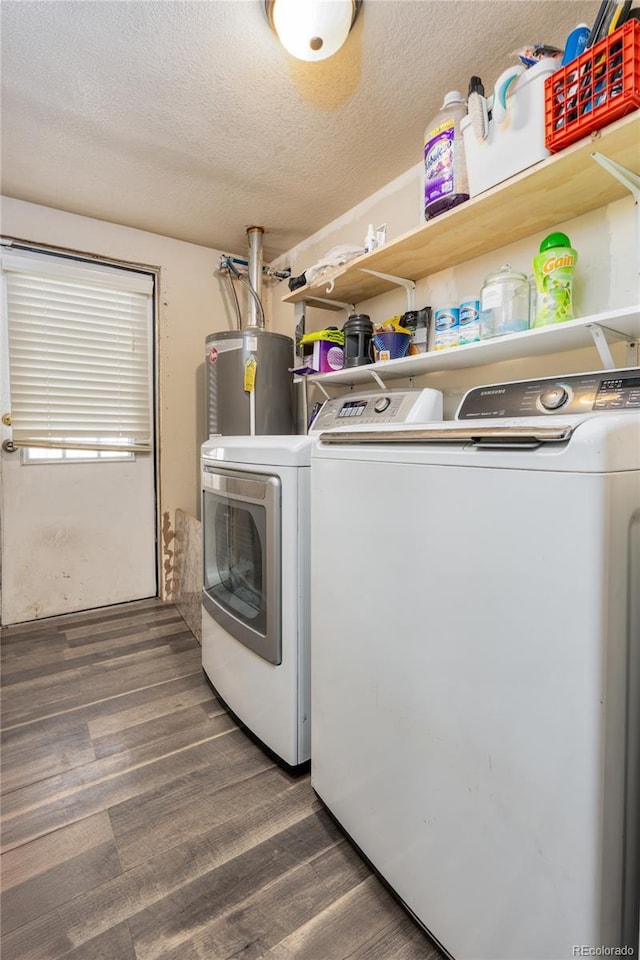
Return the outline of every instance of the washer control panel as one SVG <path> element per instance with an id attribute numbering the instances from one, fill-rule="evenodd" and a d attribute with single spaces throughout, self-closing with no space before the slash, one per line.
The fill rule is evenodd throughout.
<path id="1" fill-rule="evenodd" d="M 427 389 L 389 390 L 352 394 L 327 400 L 309 423 L 309 434 L 344 426 L 403 423 L 425 421 L 442 419 L 442 395 L 439 390 Z"/>
<path id="2" fill-rule="evenodd" d="M 489 418 L 493 419 L 578 414 L 628 409 L 640 409 L 640 367 L 610 372 L 602 371 L 536 380 L 503 383 L 474 388 L 467 392 L 461 403 L 456 416 L 457 420 Z"/>

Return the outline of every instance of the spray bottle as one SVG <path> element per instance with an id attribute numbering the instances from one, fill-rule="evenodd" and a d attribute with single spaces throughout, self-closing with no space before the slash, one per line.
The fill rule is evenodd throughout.
<path id="1" fill-rule="evenodd" d="M 578 254 L 571 246 L 570 240 L 564 233 L 556 232 L 547 236 L 540 245 L 540 251 L 533 261 L 533 267 L 536 284 L 536 305 L 535 316 L 532 326 L 537 327 L 573 319 L 573 276 Z"/>
<path id="2" fill-rule="evenodd" d="M 378 244 L 376 232 L 374 228 L 373 224 L 369 224 L 365 240 L 365 244 L 364 248 L 366 253 L 371 252 L 377 248 Z"/>
<path id="3" fill-rule="evenodd" d="M 470 198 L 469 191 L 462 134 L 460 128 L 460 122 L 466 115 L 465 100 L 459 91 L 450 91 L 445 96 L 443 105 L 440 111 L 427 126 L 424 138 L 424 215 L 427 220 Z"/>

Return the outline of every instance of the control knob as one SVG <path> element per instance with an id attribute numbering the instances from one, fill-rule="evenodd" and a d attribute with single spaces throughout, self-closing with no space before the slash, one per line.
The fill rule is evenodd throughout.
<path id="1" fill-rule="evenodd" d="M 375 401 L 374 405 L 374 409 L 375 413 L 381 413 L 385 411 L 389 406 L 391 401 L 389 397 L 381 397 Z"/>
<path id="2" fill-rule="evenodd" d="M 569 398 L 568 390 L 561 386 L 556 386 L 541 393 L 539 397 L 539 402 L 542 408 L 549 411 L 557 410 L 565 404 Z"/>

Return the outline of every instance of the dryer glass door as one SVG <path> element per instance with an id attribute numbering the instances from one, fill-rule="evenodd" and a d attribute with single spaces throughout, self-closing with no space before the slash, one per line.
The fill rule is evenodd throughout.
<path id="1" fill-rule="evenodd" d="M 280 481 L 279 477 L 225 472 L 205 465 L 203 472 L 203 535 L 204 575 L 203 602 L 206 609 L 225 630 L 260 656 L 274 664 L 281 663 L 281 620 Z"/>

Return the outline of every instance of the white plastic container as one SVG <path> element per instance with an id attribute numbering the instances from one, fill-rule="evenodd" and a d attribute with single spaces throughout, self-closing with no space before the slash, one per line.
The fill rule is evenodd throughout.
<path id="1" fill-rule="evenodd" d="M 476 137 L 469 116 L 465 117 L 461 123 L 465 152 L 470 196 L 475 196 L 549 156 L 550 152 L 545 148 L 544 80 L 558 69 L 559 61 L 551 58 L 545 58 L 534 66 L 526 70 L 510 83 L 506 91 L 505 110 L 499 104 L 488 124 L 488 136 L 481 140 Z M 500 90 L 495 96 L 500 97 Z"/>

